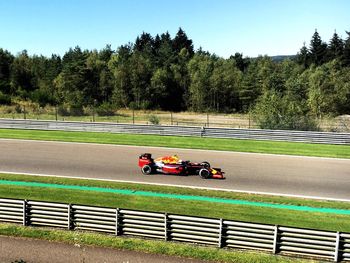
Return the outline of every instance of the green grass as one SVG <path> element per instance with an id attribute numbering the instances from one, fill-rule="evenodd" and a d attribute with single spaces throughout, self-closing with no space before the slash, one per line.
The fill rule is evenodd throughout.
<path id="1" fill-rule="evenodd" d="M 82 132 L 48 131 L 28 130 L 0 129 L 0 138 L 22 139 L 55 141 L 78 142 L 127 145 L 149 146 L 170 147 L 176 148 L 199 149 L 230 151 L 278 154 L 312 156 L 342 158 L 350 158 L 350 146 L 346 145 L 335 145 L 313 144 L 285 142 L 242 140 L 187 137 L 167 136 L 147 135 L 121 134 Z"/>
<path id="2" fill-rule="evenodd" d="M 153 211 L 218 218 L 269 224 L 274 224 L 306 228 L 311 228 L 336 231 L 350 232 L 350 216 L 331 214 L 268 208 L 264 207 L 254 207 L 242 205 L 220 204 L 201 201 L 193 201 L 156 197 L 132 196 L 119 194 L 107 193 L 98 193 L 80 190 L 56 189 L 16 186 L 6 186 L 2 185 L 0 188 L 0 197 L 15 198 L 70 203 L 126 208 L 131 209 Z M 1 174 L 0 179 L 5 180 L 9 180 L 39 182 L 61 184 L 91 186 L 120 189 L 127 189 L 166 193 L 171 193 L 187 195 L 196 195 L 253 201 L 266 202 L 276 204 L 284 204 L 334 208 L 343 209 L 350 209 L 350 203 L 344 202 L 324 201 L 282 197 L 236 193 L 225 192 L 210 190 L 201 190 L 172 187 L 165 187 L 148 185 L 74 179 Z"/>
<path id="3" fill-rule="evenodd" d="M 291 262 L 312 262 L 309 260 L 293 259 L 285 257 L 270 255 L 265 253 L 261 253 L 248 251 L 240 251 L 221 249 L 209 247 L 197 246 L 181 243 L 147 240 L 135 238 L 127 238 L 117 237 L 110 235 L 81 232 L 72 232 L 61 230 L 51 230 L 40 228 L 24 227 L 11 224 L 0 224 L 0 235 L 21 237 L 41 239 L 45 240 L 62 242 L 74 245 L 88 245 L 118 249 L 122 249 L 134 251 L 140 251 L 145 253 L 160 254 L 171 256 L 190 258 L 201 260 L 220 262 L 236 262 L 259 263 L 280 262 L 284 263 Z"/>

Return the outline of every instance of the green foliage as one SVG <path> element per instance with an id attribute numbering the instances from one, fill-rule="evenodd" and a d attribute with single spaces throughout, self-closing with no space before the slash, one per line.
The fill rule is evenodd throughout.
<path id="1" fill-rule="evenodd" d="M 105 102 L 96 108 L 96 113 L 100 116 L 114 116 L 115 114 L 116 106 L 112 104 Z"/>
<path id="2" fill-rule="evenodd" d="M 10 105 L 11 103 L 11 96 L 6 94 L 3 94 L 0 90 L 0 105 Z"/>
<path id="3" fill-rule="evenodd" d="M 264 121 L 259 117 L 263 127 L 291 127 L 307 129 L 308 125 L 306 119 L 347 114 L 350 114 L 350 69 L 350 32 L 345 40 L 341 39 L 337 33 L 333 35 L 328 44 L 322 41 L 320 34 L 316 30 L 308 46 L 304 44 L 297 55 L 295 61 L 285 60 L 277 62 L 266 56 L 260 56 L 256 58 L 248 58 L 237 52 L 228 59 L 221 58 L 201 49 L 194 51 L 192 41 L 180 27 L 173 39 L 168 32 L 154 37 L 145 31 L 132 43 L 118 47 L 114 52 L 109 44 L 101 50 L 82 50 L 79 46 L 69 49 L 62 57 L 55 55 L 48 57 L 34 55 L 30 57 L 26 50 L 14 56 L 5 50 L 0 49 L 0 103 L 9 104 L 14 101 L 32 101 L 43 107 L 47 105 L 65 105 L 59 108 L 62 115 L 70 114 L 79 115 L 85 114 L 83 109 L 95 109 L 99 115 L 113 115 L 113 108 L 151 109 L 171 111 L 224 112 L 246 112 L 254 108 L 259 109 L 264 101 L 272 107 L 276 102 L 271 101 L 273 91 L 279 101 L 279 111 L 283 112 L 284 122 L 277 119 L 276 109 L 269 109 L 270 115 L 274 117 Z M 293 118 L 300 118 L 299 122 Z M 290 109 L 295 112 L 289 113 Z"/>
<path id="4" fill-rule="evenodd" d="M 277 129 L 300 130 L 318 130 L 316 122 L 313 118 L 305 114 L 304 105 L 299 102 L 288 98 L 288 96 L 282 97 L 282 95 L 275 91 L 269 91 L 260 98 L 252 111 L 253 116 L 260 128 L 265 129 Z"/>
<path id="5" fill-rule="evenodd" d="M 149 122 L 154 125 L 159 125 L 160 121 L 158 117 L 155 115 L 150 115 L 149 118 Z"/>

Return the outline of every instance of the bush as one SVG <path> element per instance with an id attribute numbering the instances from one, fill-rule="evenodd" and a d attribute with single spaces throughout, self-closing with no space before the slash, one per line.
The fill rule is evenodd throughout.
<path id="1" fill-rule="evenodd" d="M 16 104 L 15 107 L 15 111 L 17 114 L 22 113 L 22 106 L 18 104 Z"/>
<path id="2" fill-rule="evenodd" d="M 0 90 L 0 104 L 6 105 L 10 105 L 11 103 L 11 96 L 9 95 L 3 94 Z"/>
<path id="3" fill-rule="evenodd" d="M 64 116 L 70 116 L 70 115 L 69 111 L 67 107 L 63 105 L 61 105 L 57 108 L 59 109 L 57 110 L 59 115 Z"/>
<path id="4" fill-rule="evenodd" d="M 112 104 L 105 102 L 104 103 L 100 105 L 100 106 L 96 108 L 96 113 L 100 116 L 114 116 L 115 114 L 115 112 L 116 106 Z"/>
<path id="5" fill-rule="evenodd" d="M 84 115 L 84 110 L 82 106 L 80 105 L 73 105 L 71 106 L 69 111 L 71 116 L 84 116 L 85 114 Z"/>
<path id="6" fill-rule="evenodd" d="M 160 122 L 159 118 L 155 115 L 153 115 L 153 114 L 149 116 L 149 122 L 154 125 L 158 125 Z"/>
<path id="7" fill-rule="evenodd" d="M 277 92 L 273 91 L 269 91 L 261 97 L 257 103 L 252 111 L 253 118 L 261 129 L 270 129 L 293 130 L 319 130 L 317 122 L 313 117 L 308 114 L 308 108 L 301 101 L 297 101 L 282 95 Z"/>

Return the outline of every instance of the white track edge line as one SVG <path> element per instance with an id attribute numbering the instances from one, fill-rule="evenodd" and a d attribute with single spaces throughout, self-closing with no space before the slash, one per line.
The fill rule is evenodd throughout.
<path id="1" fill-rule="evenodd" d="M 147 185 L 166 186 L 183 188 L 194 189 L 204 190 L 221 191 L 237 193 L 241 193 L 261 195 L 279 196 L 284 197 L 300 198 L 307 199 L 311 199 L 329 201 L 350 202 L 350 199 L 331 198 L 314 196 L 298 195 L 289 194 L 275 193 L 266 192 L 252 191 L 240 190 L 220 188 L 205 187 L 191 186 L 171 184 L 153 183 L 137 181 L 117 180 L 112 179 L 94 178 L 83 177 L 71 176 L 44 174 L 29 173 L 21 172 L 17 172 L 1 171 L 0 169 L 0 174 L 26 175 L 34 176 L 49 177 L 65 178 L 72 179 L 80 179 L 96 181 L 117 182 L 122 183 L 143 184 Z"/>

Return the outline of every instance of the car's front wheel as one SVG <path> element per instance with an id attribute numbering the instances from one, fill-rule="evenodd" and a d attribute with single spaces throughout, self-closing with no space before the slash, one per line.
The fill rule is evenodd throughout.
<path id="1" fill-rule="evenodd" d="M 201 164 L 203 167 L 207 169 L 210 168 L 210 163 L 206 161 L 203 161 Z"/>
<path id="2" fill-rule="evenodd" d="M 142 173 L 146 175 L 147 175 L 151 174 L 152 170 L 152 169 L 150 165 L 144 165 L 141 169 Z"/>
<path id="3" fill-rule="evenodd" d="M 204 168 L 199 171 L 199 175 L 202 179 L 206 179 L 210 178 L 211 175 L 209 170 Z"/>

